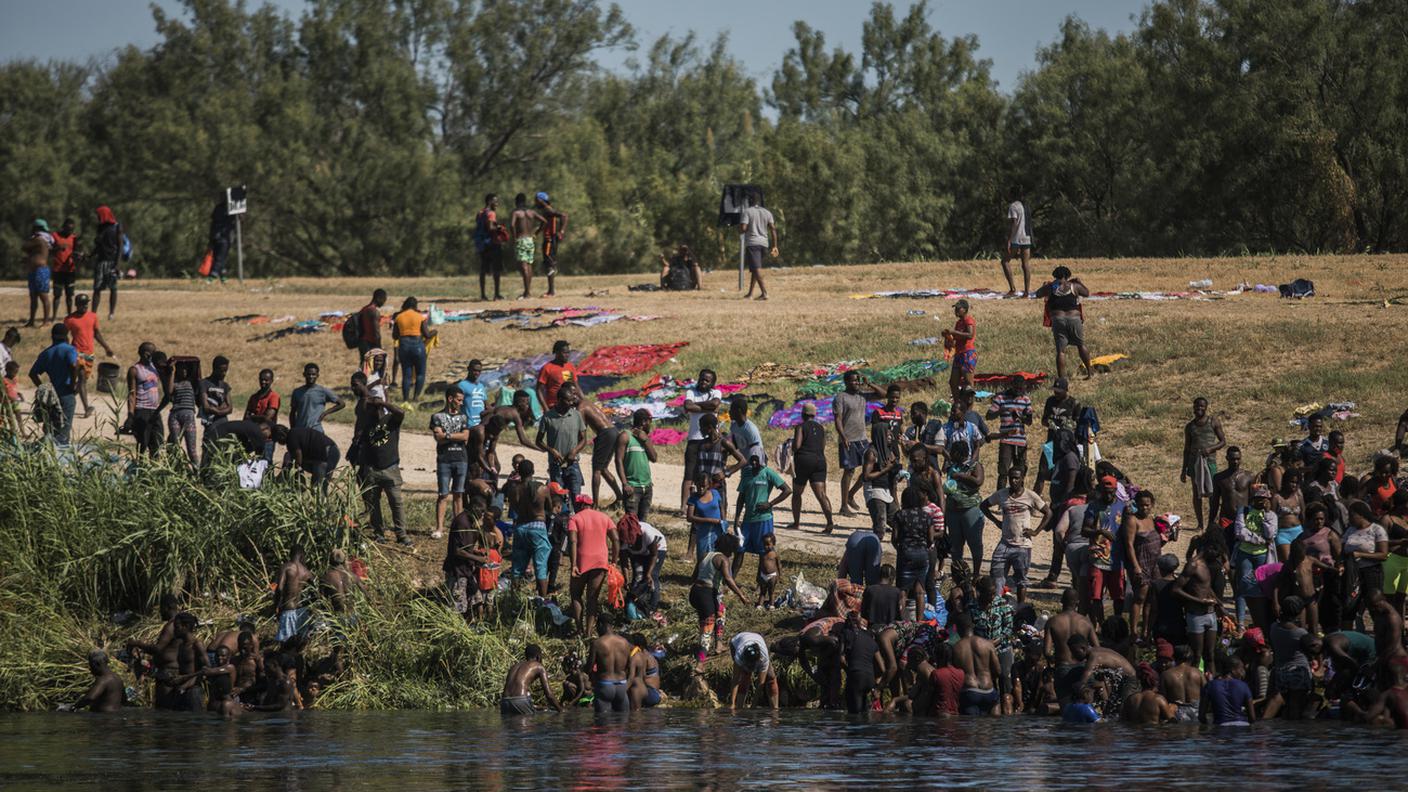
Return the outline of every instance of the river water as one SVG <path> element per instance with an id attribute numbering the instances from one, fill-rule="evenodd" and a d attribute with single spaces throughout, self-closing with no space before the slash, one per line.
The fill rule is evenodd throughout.
<path id="1" fill-rule="evenodd" d="M 626 718 L 579 711 L 505 721 L 493 712 L 301 713 L 292 717 L 249 716 L 231 723 L 204 717 L 133 710 L 117 715 L 0 714 L 0 790 L 104 789 L 259 790 L 381 789 L 399 792 L 450 789 L 601 789 L 774 787 L 796 789 L 837 788 L 866 784 L 901 789 L 925 786 L 1034 789 L 1123 787 L 1212 788 L 1402 788 L 1408 768 L 1408 744 L 1398 733 L 1336 723 L 1257 725 L 1249 728 L 1139 727 L 1116 724 L 1071 727 L 1050 719 L 861 719 L 814 711 L 724 713 L 686 710 L 655 710 Z"/>

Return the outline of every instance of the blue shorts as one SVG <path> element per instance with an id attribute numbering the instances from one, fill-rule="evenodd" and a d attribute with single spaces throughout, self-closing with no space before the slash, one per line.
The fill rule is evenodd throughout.
<path id="1" fill-rule="evenodd" d="M 976 371 L 976 351 L 971 349 L 954 356 L 953 367 L 961 372 L 972 373 Z"/>
<path id="2" fill-rule="evenodd" d="M 512 553 L 512 578 L 516 580 L 524 576 L 528 563 L 532 562 L 536 579 L 542 581 L 548 579 L 548 561 L 551 549 L 546 524 L 540 520 L 521 524 L 516 527 Z"/>
<path id="3" fill-rule="evenodd" d="M 467 475 L 467 461 L 452 461 L 450 462 L 437 462 L 436 468 L 437 474 L 437 496 L 444 497 L 451 494 L 463 494 Z"/>
<path id="4" fill-rule="evenodd" d="M 742 538 L 742 552 L 762 555 L 765 551 L 763 547 L 763 537 L 774 533 L 774 524 L 772 515 L 768 514 L 751 521 L 745 521 L 740 524 L 740 531 Z"/>
<path id="5" fill-rule="evenodd" d="M 276 641 L 283 642 L 303 633 L 309 620 L 309 611 L 305 608 L 297 608 L 280 612 L 278 619 L 279 628 L 276 637 Z"/>
<path id="6" fill-rule="evenodd" d="M 48 266 L 44 266 L 31 270 L 28 276 L 28 283 L 29 293 L 34 295 L 43 294 L 48 294 L 51 290 L 51 271 Z"/>
<path id="7" fill-rule="evenodd" d="M 657 706 L 661 700 L 661 694 L 658 688 L 647 686 L 647 693 L 641 705 L 647 708 Z"/>

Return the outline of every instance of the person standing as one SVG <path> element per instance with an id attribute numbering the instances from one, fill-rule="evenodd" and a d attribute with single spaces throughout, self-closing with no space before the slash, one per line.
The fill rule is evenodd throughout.
<path id="1" fill-rule="evenodd" d="M 392 319 L 393 340 L 397 342 L 397 355 L 400 365 L 403 402 L 410 402 L 413 396 L 418 401 L 425 387 L 427 359 L 426 343 L 437 335 L 437 331 L 431 327 L 427 315 L 419 311 L 417 298 L 410 296 L 404 300 L 400 310 Z M 414 376 L 414 389 L 411 383 Z"/>
<path id="2" fill-rule="evenodd" d="M 1027 446 L 1026 427 L 1032 423 L 1034 415 L 1030 398 L 1023 393 L 1024 381 L 1022 377 L 1014 375 L 1008 378 L 1007 387 L 993 398 L 986 415 L 988 419 L 999 418 L 999 440 L 998 479 L 1006 482 L 1008 470 L 1014 467 L 1027 468 Z"/>
<path id="3" fill-rule="evenodd" d="M 95 262 L 92 310 L 100 311 L 102 291 L 107 290 L 110 296 L 108 319 L 113 318 L 117 302 L 117 287 L 120 276 L 119 269 L 119 262 L 125 247 L 125 235 L 124 230 L 109 207 L 103 204 L 95 210 L 98 225 L 93 256 Z"/>
<path id="4" fill-rule="evenodd" d="M 105 340 L 99 328 L 97 313 L 88 310 L 89 298 L 87 294 L 78 294 L 76 301 L 76 309 L 66 317 L 63 323 L 68 329 L 71 341 L 79 354 L 79 379 L 77 385 L 77 393 L 83 405 L 85 418 L 93 414 L 86 388 L 87 380 L 92 376 L 95 359 L 95 342 L 103 347 L 107 357 L 114 357 L 114 352 Z"/>
<path id="5" fill-rule="evenodd" d="M 951 395 L 972 387 L 976 369 L 976 323 L 970 312 L 970 305 L 967 299 L 959 299 L 954 306 L 956 321 L 954 328 L 941 331 L 946 347 L 952 353 L 950 383 Z"/>
<path id="6" fill-rule="evenodd" d="M 990 560 L 989 574 L 1000 588 L 1009 582 L 1008 572 L 1019 603 L 1025 602 L 1026 578 L 1030 566 L 1032 539 L 1050 524 L 1051 511 L 1045 501 L 1034 492 L 1024 487 L 1025 468 L 1015 465 L 1005 476 L 1008 486 L 999 490 L 981 503 L 982 513 L 1001 530 L 1001 538 Z M 1039 515 L 1036 526 L 1032 526 L 1033 515 Z M 1000 509 L 1001 515 L 994 514 L 993 507 Z"/>
<path id="7" fill-rule="evenodd" d="M 43 306 L 42 322 L 47 325 L 54 319 L 53 308 L 50 298 L 51 284 L 51 271 L 49 265 L 52 238 L 43 219 L 35 220 L 32 234 L 23 244 L 22 251 L 28 266 L 29 319 L 24 326 L 33 328 L 38 307 Z"/>
<path id="8" fill-rule="evenodd" d="M 704 433 L 701 428 L 701 421 L 704 415 L 716 415 L 722 399 L 722 392 L 715 387 L 716 375 L 711 369 L 703 369 L 699 373 L 693 385 L 685 389 L 683 409 L 689 420 L 689 428 L 686 440 L 684 467 L 681 496 L 681 509 L 683 510 L 691 493 L 691 487 L 699 461 L 699 453 L 704 444 Z"/>
<path id="9" fill-rule="evenodd" d="M 1213 493 L 1213 481 L 1218 472 L 1216 462 L 1216 453 L 1227 444 L 1219 419 L 1208 413 L 1209 401 L 1200 395 L 1192 403 L 1193 418 L 1185 425 L 1182 472 L 1180 478 L 1183 483 L 1191 482 L 1193 503 L 1197 524 L 1197 532 L 1202 533 L 1205 527 L 1204 500 L 1211 498 Z M 1215 515 L 1210 514 L 1207 523 L 1215 522 Z"/>
<path id="10" fill-rule="evenodd" d="M 470 432 L 463 410 L 463 393 L 457 389 L 447 389 L 444 409 L 431 416 L 429 425 L 436 444 L 437 497 L 435 530 L 432 534 L 432 538 L 441 538 L 443 534 L 447 505 L 452 519 L 465 507 L 464 500 L 469 457 L 467 448 Z"/>
<path id="11" fill-rule="evenodd" d="M 810 402 L 803 405 L 802 413 L 803 421 L 794 429 L 793 442 L 793 461 L 792 530 L 799 530 L 803 491 L 809 487 L 816 498 L 827 522 L 822 534 L 830 535 L 834 530 L 832 509 L 826 490 L 827 470 L 825 456 L 826 429 L 816 420 L 817 410 L 815 403 Z"/>
<path id="12" fill-rule="evenodd" d="M 127 404 L 130 429 L 136 441 L 139 452 L 155 456 L 160 449 L 163 439 L 163 427 L 159 409 L 163 401 L 162 378 L 154 361 L 157 350 L 154 344 L 148 341 L 141 344 L 138 350 L 139 361 L 129 368 L 127 375 Z"/>
<path id="13" fill-rule="evenodd" d="M 212 361 L 211 376 L 201 379 L 197 391 L 197 400 L 200 411 L 201 421 L 207 433 L 215 426 L 226 421 L 233 409 L 230 397 L 231 389 L 226 379 L 230 362 L 224 355 L 218 355 Z"/>
<path id="14" fill-rule="evenodd" d="M 324 433 L 323 420 L 344 408 L 344 402 L 335 392 L 317 382 L 320 375 L 320 367 L 315 363 L 310 362 L 305 365 L 303 372 L 305 384 L 295 389 L 291 395 L 290 428 L 309 428 Z"/>
<path id="15" fill-rule="evenodd" d="M 36 388 L 42 385 L 41 375 L 47 376 L 60 404 L 62 425 L 45 426 L 46 433 L 56 445 L 65 446 L 69 445 L 76 400 L 76 384 L 80 376 L 78 352 L 68 341 L 68 330 L 64 324 L 54 324 L 51 329 L 51 345 L 37 356 L 29 371 L 29 375 Z"/>
<path id="16" fill-rule="evenodd" d="M 1066 377 L 1064 353 L 1068 346 L 1075 346 L 1083 366 L 1083 375 L 1087 379 L 1094 375 L 1083 333 L 1083 311 L 1080 299 L 1089 296 L 1089 291 L 1079 278 L 1074 278 L 1069 268 L 1063 265 L 1055 268 L 1052 274 L 1053 280 L 1041 286 L 1036 293 L 1036 297 L 1045 299 L 1045 321 L 1052 329 L 1056 352 L 1057 378 Z"/>
<path id="17" fill-rule="evenodd" d="M 555 209 L 552 205 L 548 193 L 539 191 L 535 197 L 535 206 L 539 214 L 544 218 L 543 233 L 543 255 L 548 286 L 544 296 L 555 296 L 555 280 L 557 273 L 557 260 L 558 246 L 564 235 L 568 220 L 568 214 Z"/>
<path id="18" fill-rule="evenodd" d="M 564 512 L 570 515 L 574 503 L 583 486 L 583 480 L 578 460 L 581 453 L 590 441 L 585 422 L 575 404 L 575 390 L 563 387 L 557 391 L 555 405 L 544 413 L 535 442 L 537 448 L 547 454 L 549 463 L 548 472 L 550 481 L 557 484 L 570 494 L 564 506 Z"/>
<path id="19" fill-rule="evenodd" d="M 535 236 L 547 226 L 543 216 L 533 209 L 528 207 L 526 194 L 520 193 L 515 196 L 515 208 L 510 218 L 515 260 L 522 276 L 524 288 L 522 299 L 531 298 L 531 288 L 532 270 L 535 258 Z"/>
<path id="20" fill-rule="evenodd" d="M 647 519 L 653 499 L 653 479 L 650 465 L 657 460 L 657 452 L 650 438 L 652 420 L 648 410 L 641 408 L 632 413 L 632 430 L 620 432 L 616 440 L 615 461 L 617 475 L 622 484 L 625 510 L 643 521 Z"/>
<path id="21" fill-rule="evenodd" d="M 755 455 L 766 461 L 766 453 L 760 433 L 757 427 L 748 417 L 746 398 L 741 395 L 736 395 L 731 398 L 729 406 L 730 427 L 729 434 L 731 442 L 747 461 Z"/>
<path id="22" fill-rule="evenodd" d="M 486 277 L 492 273 L 494 288 L 493 300 L 502 300 L 501 289 L 503 243 L 508 240 L 508 230 L 497 220 L 498 198 L 496 194 L 490 193 L 485 196 L 483 208 L 476 214 L 473 240 L 479 259 L 479 282 L 482 302 L 488 300 L 486 289 Z"/>
<path id="23" fill-rule="evenodd" d="M 745 238 L 745 263 L 750 275 L 749 286 L 744 299 L 752 298 L 754 285 L 759 289 L 758 300 L 767 300 L 767 292 L 762 273 L 765 252 L 774 260 L 780 255 L 774 217 L 767 208 L 751 203 L 742 211 L 739 231 Z"/>
<path id="24" fill-rule="evenodd" d="M 487 386 L 479 381 L 482 374 L 482 362 L 478 359 L 471 359 L 468 364 L 465 379 L 456 384 L 463 396 L 463 409 L 466 420 L 466 428 L 472 428 L 480 425 L 484 412 L 489 406 L 489 398 Z"/>
<path id="25" fill-rule="evenodd" d="M 235 219 L 229 214 L 227 201 L 223 197 L 217 201 L 212 211 L 208 239 L 208 243 L 211 253 L 211 268 L 206 282 L 213 282 L 218 279 L 222 284 L 225 280 L 225 268 L 235 229 Z"/>
<path id="26" fill-rule="evenodd" d="M 1030 292 L 1030 268 L 1029 264 L 1032 241 L 1028 216 L 1020 187 L 1013 187 L 1009 193 L 1009 204 L 1007 208 L 1007 234 L 1001 260 L 1003 273 L 1009 287 L 1007 297 L 1015 296 L 1015 286 L 1009 264 L 1015 258 L 1021 259 L 1024 287 L 1021 296 L 1025 298 Z"/>
<path id="27" fill-rule="evenodd" d="M 567 531 L 571 564 L 570 593 L 572 615 L 577 624 L 579 634 L 589 635 L 593 632 L 600 606 L 600 591 L 613 560 L 620 556 L 620 542 L 615 525 L 608 516 L 594 508 L 591 496 L 579 493 L 574 500 L 574 513 L 568 522 Z"/>
<path id="28" fill-rule="evenodd" d="M 385 495 L 391 514 L 393 529 L 398 544 L 411 547 L 412 543 L 407 535 L 401 490 L 403 482 L 399 466 L 399 432 L 405 416 L 404 411 L 387 400 L 372 397 L 364 399 L 358 407 L 358 424 L 365 422 L 365 427 L 357 441 L 356 461 L 358 478 L 366 507 L 370 513 L 370 522 L 374 542 L 386 543 L 384 520 L 380 505 L 381 495 Z"/>
<path id="29" fill-rule="evenodd" d="M 860 374 L 855 371 L 848 371 L 843 376 L 844 390 L 833 398 L 833 424 L 839 441 L 838 463 L 842 470 L 840 515 L 844 517 L 851 516 L 861 509 L 854 503 L 855 494 L 862 486 L 862 478 L 856 475 L 856 470 L 862 467 L 869 445 L 866 434 L 866 399 L 860 392 Z"/>
<path id="30" fill-rule="evenodd" d="M 774 533 L 772 508 L 791 497 L 792 489 L 777 472 L 766 465 L 763 459 L 754 458 L 749 460 L 741 470 L 738 492 L 739 497 L 735 507 L 734 522 L 738 525 L 741 542 L 740 553 L 733 558 L 733 573 L 737 573 L 742 564 L 744 554 L 754 554 L 760 557 L 764 554 L 763 537 Z M 777 497 L 771 497 L 774 489 L 781 490 Z"/>
<path id="31" fill-rule="evenodd" d="M 374 291 L 370 302 L 361 308 L 355 319 L 359 324 L 358 363 L 362 364 L 365 360 L 367 353 L 374 349 L 380 349 L 382 345 L 380 308 L 387 302 L 388 296 L 386 290 L 378 288 Z"/>
<path id="32" fill-rule="evenodd" d="M 557 403 L 559 389 L 569 382 L 576 382 L 579 376 L 577 368 L 571 360 L 571 345 L 566 339 L 555 340 L 552 350 L 553 358 L 540 369 L 536 378 L 535 390 L 538 401 L 545 411 Z"/>
<path id="33" fill-rule="evenodd" d="M 77 261 L 76 246 L 75 221 L 71 218 L 66 218 L 60 230 L 52 234 L 51 266 L 52 276 L 54 313 L 58 314 L 58 301 L 61 294 L 65 298 L 65 314 L 71 314 L 74 309 L 74 303 Z"/>

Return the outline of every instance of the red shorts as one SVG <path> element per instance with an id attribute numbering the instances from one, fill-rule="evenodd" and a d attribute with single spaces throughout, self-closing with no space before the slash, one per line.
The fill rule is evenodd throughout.
<path id="1" fill-rule="evenodd" d="M 1103 570 L 1092 566 L 1090 570 L 1090 596 L 1093 601 L 1101 600 L 1108 593 L 1111 599 L 1122 601 L 1124 597 L 1124 590 L 1122 570 Z"/>

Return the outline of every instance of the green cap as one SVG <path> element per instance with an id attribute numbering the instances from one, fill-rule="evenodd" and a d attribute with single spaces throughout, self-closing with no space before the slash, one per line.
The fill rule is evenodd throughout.
<path id="1" fill-rule="evenodd" d="M 47 223 L 44 219 L 40 218 L 34 221 L 33 226 L 46 232 L 50 230 Z"/>

